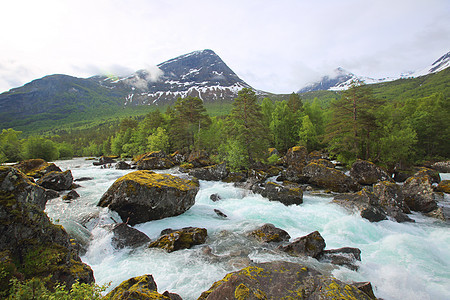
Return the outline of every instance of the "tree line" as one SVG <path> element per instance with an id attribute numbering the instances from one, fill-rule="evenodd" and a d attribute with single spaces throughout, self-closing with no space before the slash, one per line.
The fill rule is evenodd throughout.
<path id="1" fill-rule="evenodd" d="M 164 113 L 158 110 L 150 112 L 143 118 L 126 118 L 117 123 L 113 123 L 81 132 L 73 132 L 50 137 L 34 136 L 22 139 L 19 131 L 4 129 L 0 135 L 0 162 L 11 162 L 29 158 L 42 158 L 49 160 L 82 156 L 116 155 L 122 157 L 132 157 L 146 152 L 160 150 L 167 152 L 179 151 L 184 154 L 197 150 L 206 150 L 217 162 L 226 161 L 233 170 L 245 169 L 257 162 L 277 161 L 276 155 L 269 158 L 268 147 L 275 147 L 281 154 L 296 145 L 304 145 L 309 150 L 324 150 L 348 165 L 359 158 L 374 161 L 391 168 L 398 166 L 402 167 L 425 160 L 449 158 L 450 130 L 446 123 L 450 110 L 450 103 L 440 92 L 418 99 L 391 101 L 375 97 L 371 86 L 355 83 L 327 108 L 323 108 L 317 98 L 311 103 L 303 103 L 299 95 L 293 92 L 286 100 L 274 102 L 268 97 L 259 102 L 254 91 L 246 88 L 241 90 L 234 101 L 230 114 L 211 117 L 204 106 L 202 100 L 196 97 L 179 98 L 173 106 L 169 106 Z"/>

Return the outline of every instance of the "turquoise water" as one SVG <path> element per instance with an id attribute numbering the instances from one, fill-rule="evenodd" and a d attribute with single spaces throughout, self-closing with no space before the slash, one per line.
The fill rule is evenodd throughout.
<path id="1" fill-rule="evenodd" d="M 450 299 L 450 237 L 449 224 L 417 214 L 410 215 L 417 223 L 399 223 L 388 221 L 372 223 L 332 203 L 332 197 L 324 194 L 304 194 L 304 204 L 287 206 L 277 202 L 271 202 L 260 196 L 226 183 L 201 181 L 195 205 L 183 215 L 136 225 L 135 228 L 147 234 L 150 238 L 156 239 L 162 229 L 192 226 L 208 228 L 207 244 L 211 247 L 213 253 L 224 258 L 212 259 L 203 253 L 202 247 L 168 253 L 158 249 L 114 250 L 111 245 L 111 234 L 102 229 L 99 225 L 113 222 L 111 218 L 120 221 L 119 216 L 95 205 L 114 180 L 129 172 L 94 167 L 91 162 L 80 159 L 55 162 L 62 168 L 72 170 L 74 178 L 93 177 L 90 181 L 80 182 L 81 188 L 76 190 L 82 196 L 71 203 L 65 203 L 59 198 L 48 202 L 46 210 L 50 217 L 61 222 L 65 219 L 78 221 L 87 215 L 97 215 L 87 226 L 92 232 L 93 239 L 86 254 L 81 259 L 92 267 L 97 283 L 101 284 L 111 282 L 111 289 L 130 277 L 152 273 L 161 293 L 166 290 L 180 294 L 185 299 L 195 299 L 216 281 L 222 279 L 227 273 L 243 268 L 250 259 L 257 262 L 284 260 L 309 264 L 328 274 L 347 281 L 371 281 L 377 297 L 388 299 Z M 297 258 L 278 253 L 272 246 L 261 245 L 247 238 L 245 233 L 265 223 L 271 223 L 287 231 L 293 239 L 318 230 L 324 238 L 328 249 L 350 246 L 360 248 L 362 252 L 359 272 L 318 262 L 310 258 Z M 209 198 L 212 193 L 218 193 L 223 200 L 214 203 Z M 220 218 L 213 212 L 218 209 L 227 215 L 227 219 Z M 447 196 L 443 202 L 446 206 L 450 201 Z"/>

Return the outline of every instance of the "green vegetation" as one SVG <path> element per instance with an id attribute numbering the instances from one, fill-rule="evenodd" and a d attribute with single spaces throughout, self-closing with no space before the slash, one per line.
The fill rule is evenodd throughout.
<path id="1" fill-rule="evenodd" d="M 305 145 L 309 151 L 322 149 L 329 152 L 343 162 L 350 163 L 358 158 L 370 160 L 392 168 L 397 165 L 401 166 L 427 160 L 449 158 L 449 148 L 450 130 L 446 123 L 450 110 L 448 78 L 450 74 L 448 69 L 439 73 L 413 79 L 404 79 L 391 82 L 367 86 L 356 86 L 344 92 L 319 91 L 302 94 L 276 95 L 258 99 L 257 95 L 249 89 L 243 89 L 233 103 L 203 103 L 198 97 L 179 98 L 173 106 L 167 106 L 160 110 L 153 107 L 142 107 L 130 109 L 119 118 L 115 115 L 108 119 L 96 118 L 77 123 L 68 123 L 62 128 L 31 137 L 30 132 L 23 133 L 14 129 L 4 129 L 0 135 L 0 162 L 11 162 L 27 158 L 42 158 L 49 160 L 79 156 L 117 155 L 123 157 L 131 157 L 150 151 L 162 150 L 166 152 L 178 151 L 183 155 L 195 150 L 206 150 L 216 162 L 225 160 L 233 170 L 245 169 L 259 161 L 276 161 L 275 157 L 269 159 L 268 147 L 275 147 L 281 154 L 294 145 Z"/>

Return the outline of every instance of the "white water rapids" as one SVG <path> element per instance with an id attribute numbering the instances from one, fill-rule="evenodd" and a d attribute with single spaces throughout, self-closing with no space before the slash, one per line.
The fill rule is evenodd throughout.
<path id="1" fill-rule="evenodd" d="M 98 284 L 111 283 L 110 290 L 131 277 L 152 273 L 161 294 L 166 290 L 179 294 L 184 300 L 195 299 L 216 281 L 222 279 L 227 273 L 241 269 L 248 261 L 263 262 L 282 260 L 309 264 L 344 281 L 370 281 L 374 287 L 375 296 L 385 299 L 450 299 L 450 226 L 444 222 L 418 214 L 409 215 L 416 223 L 399 223 L 388 221 L 372 223 L 332 203 L 332 195 L 304 193 L 303 204 L 287 206 L 277 202 L 273 202 L 227 183 L 200 181 L 200 190 L 196 197 L 196 204 L 185 213 L 179 216 L 133 226 L 155 240 L 163 229 L 170 228 L 176 229 L 190 226 L 207 228 L 208 232 L 207 244 L 212 248 L 212 253 L 223 258 L 213 258 L 203 253 L 202 246 L 168 253 L 161 250 L 144 248 L 115 250 L 111 245 L 111 234 L 97 225 L 121 221 L 118 215 L 96 205 L 103 194 L 115 180 L 130 171 L 110 169 L 101 169 L 92 165 L 92 161 L 77 159 L 55 162 L 62 170 L 70 169 L 75 179 L 90 176 L 91 180 L 79 182 L 81 187 L 75 190 L 82 196 L 66 204 L 61 197 L 47 202 L 46 212 L 53 221 L 68 226 L 74 221 L 79 222 L 87 216 L 98 214 L 100 218 L 93 219 L 87 226 L 93 236 L 86 254 L 80 258 L 94 270 L 94 275 Z M 298 258 L 276 252 L 273 246 L 262 245 L 246 238 L 245 232 L 269 222 L 287 231 L 293 239 L 318 230 L 326 242 L 326 249 L 345 247 L 356 247 L 362 250 L 359 271 L 352 271 L 346 268 L 318 262 L 311 258 Z M 210 201 L 210 194 L 218 193 L 222 199 L 217 202 Z M 225 220 L 214 213 L 213 209 L 218 209 L 227 215 Z M 443 204 L 448 205 L 450 198 L 446 195 Z M 445 179 L 450 179 L 448 174 L 440 174 Z"/>

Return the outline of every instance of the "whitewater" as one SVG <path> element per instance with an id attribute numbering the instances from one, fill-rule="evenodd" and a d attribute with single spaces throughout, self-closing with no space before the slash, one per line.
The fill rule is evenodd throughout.
<path id="1" fill-rule="evenodd" d="M 343 281 L 371 281 L 375 295 L 384 299 L 450 299 L 450 232 L 448 223 L 416 213 L 409 215 L 416 223 L 397 223 L 389 220 L 373 223 L 331 202 L 334 195 L 318 192 L 304 192 L 303 204 L 286 206 L 278 202 L 272 202 L 261 196 L 236 187 L 229 183 L 201 181 L 195 205 L 182 215 L 133 226 L 155 240 L 164 228 L 177 229 L 190 226 L 207 228 L 208 234 L 207 243 L 215 257 L 205 253 L 204 245 L 168 253 L 160 249 L 142 247 L 137 249 L 114 249 L 111 244 L 112 233 L 107 232 L 101 225 L 122 221 L 116 213 L 96 206 L 100 198 L 116 179 L 133 170 L 102 169 L 81 157 L 76 159 L 54 162 L 63 170 L 71 169 L 74 179 L 90 176 L 90 180 L 77 182 L 82 186 L 76 189 L 81 197 L 69 202 L 63 201 L 61 197 L 49 201 L 45 210 L 53 222 L 61 224 L 69 229 L 76 230 L 82 220 L 88 220 L 86 227 L 93 234 L 88 249 L 81 259 L 93 269 L 97 285 L 110 284 L 108 292 L 128 278 L 152 273 L 160 293 L 167 291 L 179 294 L 185 300 L 196 299 L 216 281 L 222 279 L 227 273 L 241 269 L 251 262 L 266 262 L 280 260 L 302 263 L 316 268 L 325 274 L 330 274 Z M 326 249 L 345 247 L 355 247 L 361 249 L 361 260 L 358 271 L 319 262 L 312 258 L 295 257 L 276 251 L 275 246 L 257 243 L 247 237 L 246 233 L 266 223 L 270 223 L 287 231 L 292 240 L 318 230 L 326 242 Z M 184 177 L 188 176 L 172 169 L 158 172 Z M 214 203 L 210 198 L 211 194 L 218 194 L 222 199 Z M 450 205 L 449 194 L 438 205 Z M 219 217 L 213 210 L 218 209 L 228 217 Z M 450 179 L 450 174 L 441 174 L 442 179 Z"/>

